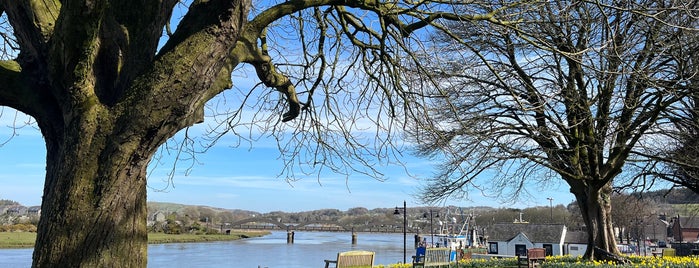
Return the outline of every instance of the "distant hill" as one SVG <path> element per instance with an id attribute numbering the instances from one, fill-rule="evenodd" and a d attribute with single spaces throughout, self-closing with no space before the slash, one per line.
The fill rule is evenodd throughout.
<path id="1" fill-rule="evenodd" d="M 699 195 L 686 188 L 675 188 L 671 189 L 665 189 L 640 193 L 634 193 L 634 195 L 639 196 L 643 198 L 648 198 L 657 201 L 661 203 L 666 203 L 674 205 L 679 204 L 699 204 Z"/>
<path id="2" fill-rule="evenodd" d="M 0 206 L 13 205 L 21 205 L 17 202 L 12 200 L 0 199 Z"/>
<path id="3" fill-rule="evenodd" d="M 205 211 L 209 212 L 218 213 L 226 212 L 231 213 L 235 215 L 243 215 L 247 216 L 255 214 L 260 214 L 259 212 L 237 209 L 230 209 L 220 208 L 202 205 L 189 205 L 173 203 L 161 202 L 148 202 L 147 206 L 149 213 L 153 213 L 159 211 L 171 213 L 186 214 L 187 210 L 200 211 Z"/>

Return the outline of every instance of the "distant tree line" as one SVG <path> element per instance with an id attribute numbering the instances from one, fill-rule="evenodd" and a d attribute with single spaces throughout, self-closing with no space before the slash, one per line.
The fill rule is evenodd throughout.
<path id="1" fill-rule="evenodd" d="M 671 190 L 667 189 L 652 191 L 645 192 L 641 193 L 634 193 L 634 195 L 640 198 L 644 198 L 654 200 L 661 200 L 669 204 L 695 204 L 699 203 L 699 195 L 688 188 L 684 188 L 678 187 Z"/>
<path id="2" fill-rule="evenodd" d="M 337 209 L 323 209 L 299 212 L 275 211 L 264 213 L 242 210 L 234 210 L 220 209 L 202 206 L 183 206 L 169 209 L 164 226 L 156 231 L 162 231 L 175 233 L 186 232 L 212 232 L 220 229 L 223 225 L 254 217 L 270 219 L 287 224 L 292 223 L 335 223 L 348 228 L 383 227 L 402 228 L 402 209 L 397 210 L 401 215 L 395 215 L 396 208 L 381 208 L 369 209 L 362 207 L 351 208 L 345 211 Z M 430 212 L 432 212 L 432 226 L 436 233 L 441 223 L 455 221 L 460 222 L 469 221 L 472 227 L 482 228 L 497 223 L 523 221 L 535 224 L 565 224 L 570 230 L 586 230 L 576 201 L 566 205 L 540 206 L 525 208 L 462 207 L 408 207 L 407 224 L 409 229 L 419 229 L 421 233 L 430 233 Z M 611 198 L 617 209 L 612 210 L 613 223 L 622 227 L 640 215 L 651 217 L 676 214 L 671 204 L 699 204 L 699 197 L 691 191 L 683 188 L 677 188 L 629 194 L 615 193 Z M 168 211 L 155 203 L 149 203 L 149 216 L 158 211 Z"/>
<path id="3" fill-rule="evenodd" d="M 15 201 L 11 200 L 4 199 L 0 199 L 0 206 L 13 205 L 19 205 L 19 203 Z"/>
<path id="4" fill-rule="evenodd" d="M 395 208 L 381 208 L 369 209 L 362 207 L 351 208 L 345 211 L 337 209 L 323 209 L 299 212 L 274 211 L 266 213 L 235 209 L 223 209 L 204 206 L 195 206 L 150 202 L 148 206 L 149 217 L 160 211 L 164 213 L 165 219 L 159 224 L 151 226 L 150 231 L 172 233 L 216 233 L 223 225 L 254 217 L 273 219 L 284 223 L 335 222 L 344 227 L 402 227 L 402 208 L 398 211 L 401 215 L 395 215 Z M 449 222 L 455 220 L 461 222 L 468 220 L 472 226 L 480 228 L 495 224 L 522 220 L 534 224 L 564 224 L 573 230 L 583 230 L 585 227 L 575 201 L 567 205 L 541 206 L 520 209 L 514 208 L 472 207 L 462 208 L 453 206 L 447 207 L 407 207 L 409 229 L 419 228 L 421 233 L 430 233 L 430 212 L 432 212 L 432 223 L 434 230 L 438 230 L 439 222 Z M 654 217 L 662 214 L 671 216 L 683 212 L 673 210 L 672 204 L 699 204 L 699 196 L 692 191 L 684 188 L 674 188 L 638 193 L 613 195 L 612 203 L 618 208 L 613 210 L 614 224 L 622 227 L 640 215 Z M 4 214 L 0 218 L 0 232 L 23 231 L 35 232 L 38 218 L 27 219 Z M 0 206 L 21 204 L 15 201 L 2 199 Z"/>

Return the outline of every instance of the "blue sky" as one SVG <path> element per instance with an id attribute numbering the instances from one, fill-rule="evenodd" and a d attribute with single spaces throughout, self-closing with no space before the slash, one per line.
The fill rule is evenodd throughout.
<path id="1" fill-rule="evenodd" d="M 290 212 L 329 208 L 344 210 L 355 207 L 380 208 L 400 206 L 405 199 L 409 206 L 426 206 L 415 198 L 421 182 L 405 173 L 404 167 L 388 166 L 382 168 L 385 173 L 384 181 L 360 175 L 351 176 L 347 181 L 344 176 L 329 174 L 304 178 L 291 184 L 277 177 L 283 166 L 276 147 L 260 142 L 235 148 L 222 143 L 204 154 L 198 155 L 198 162 L 187 175 L 184 170 L 178 170 L 171 184 L 167 179 L 167 174 L 173 167 L 168 163 L 155 167 L 149 175 L 148 200 L 194 205 L 204 205 L 223 208 L 252 210 L 257 212 L 284 211 Z M 25 126 L 16 130 L 17 135 L 0 148 L 0 199 L 14 200 L 28 206 L 40 205 L 45 171 L 45 148 L 39 132 L 35 127 Z M 528 188 L 530 195 L 515 204 L 484 197 L 477 191 L 470 192 L 470 200 L 448 200 L 448 204 L 461 206 L 524 207 L 550 205 L 546 198 L 552 197 L 555 204 L 569 204 L 574 199 L 563 184 L 555 184 L 544 189 L 533 185 Z M 416 158 L 407 153 L 403 160 L 412 174 L 426 177 L 434 172 L 432 163 L 426 159 Z M 4 108 L 0 126 L 0 143 L 11 135 L 14 110 Z M 27 119 L 20 118 L 19 123 Z"/>
<path id="2" fill-rule="evenodd" d="M 224 141 L 205 153 L 197 156 L 198 163 L 186 172 L 182 165 L 178 166 L 172 181 L 168 181 L 168 174 L 172 169 L 171 159 L 165 159 L 164 164 L 152 168 L 148 180 L 148 200 L 234 209 L 243 209 L 261 212 L 278 211 L 302 211 L 329 208 L 344 210 L 355 207 L 382 208 L 402 205 L 404 200 L 411 206 L 427 206 L 415 198 L 422 183 L 405 173 L 405 167 L 397 166 L 378 167 L 384 172 L 383 182 L 357 173 L 349 178 L 329 173 L 311 176 L 289 184 L 278 176 L 285 164 L 278 159 L 279 153 L 275 145 L 264 141 L 233 148 Z M 0 199 L 14 200 L 26 205 L 40 205 L 43 188 L 45 167 L 45 152 L 44 143 L 36 127 L 24 126 L 11 141 L 0 147 Z M 496 199 L 485 197 L 478 191 L 469 192 L 469 200 L 448 200 L 446 204 L 462 206 L 520 207 L 549 206 L 549 197 L 554 199 L 554 204 L 567 204 L 575 200 L 564 183 L 555 183 L 542 187 L 532 185 L 527 188 L 528 194 L 515 204 L 502 202 Z M 413 176 L 428 177 L 434 173 L 434 164 L 428 160 L 414 157 L 408 152 L 404 152 L 402 161 Z M 4 107 L 0 120 L 0 143 L 12 135 L 15 111 Z M 234 83 L 244 91 L 258 82 L 248 77 L 255 77 L 254 72 L 234 74 Z M 487 184 L 488 178 L 483 176 L 480 183 Z M 180 15 L 173 15 L 173 24 L 179 19 Z M 27 121 L 26 117 L 20 117 L 19 122 Z M 207 124 L 212 121 L 209 117 L 203 124 Z"/>

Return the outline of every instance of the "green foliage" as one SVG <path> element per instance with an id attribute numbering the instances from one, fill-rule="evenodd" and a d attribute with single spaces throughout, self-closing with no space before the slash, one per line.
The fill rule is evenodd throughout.
<path id="1" fill-rule="evenodd" d="M 179 234 L 183 233 L 182 227 L 175 219 L 174 221 L 174 217 L 168 217 L 167 222 L 163 229 L 164 233 L 169 234 Z"/>
<path id="2" fill-rule="evenodd" d="M 36 232 L 38 228 L 34 225 L 30 223 L 16 223 L 18 224 L 4 225 L 0 225 L 0 232 Z"/>

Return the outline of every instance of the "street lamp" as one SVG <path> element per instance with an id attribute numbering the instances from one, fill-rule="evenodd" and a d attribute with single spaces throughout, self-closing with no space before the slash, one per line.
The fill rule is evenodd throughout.
<path id="1" fill-rule="evenodd" d="M 640 239 L 638 240 L 642 240 L 643 252 L 644 256 L 648 255 L 647 254 L 646 247 L 646 242 L 644 230 L 645 230 L 644 222 L 642 219 L 640 222 Z"/>
<path id="2" fill-rule="evenodd" d="M 635 225 L 635 232 L 634 236 L 636 239 L 636 245 L 637 243 L 638 251 L 637 253 L 640 257 L 641 253 L 641 249 L 643 248 L 643 253 L 645 257 L 646 252 L 645 247 L 646 247 L 644 238 L 643 229 L 643 219 L 637 219 L 635 220 L 631 220 L 631 223 Z"/>
<path id="3" fill-rule="evenodd" d="M 407 214 L 406 201 L 404 201 L 403 204 L 403 252 L 404 260 L 403 258 L 403 262 L 405 265 L 407 259 L 406 248 L 406 239 L 407 235 L 406 231 L 407 225 Z M 400 208 L 396 207 L 394 213 L 394 215 L 400 215 L 399 209 Z"/>
<path id="4" fill-rule="evenodd" d="M 434 211 L 430 209 L 429 211 L 430 223 L 430 227 L 431 243 L 433 247 L 434 245 L 434 239 L 433 224 L 433 213 Z M 424 219 L 425 218 L 427 217 L 427 213 L 423 214 Z M 434 217 L 439 218 L 439 214 L 437 212 L 436 215 Z"/>
<path id="5" fill-rule="evenodd" d="M 553 222 L 553 211 L 552 202 L 553 198 L 550 197 L 546 198 L 549 200 L 550 204 L 550 220 L 552 224 Z"/>

